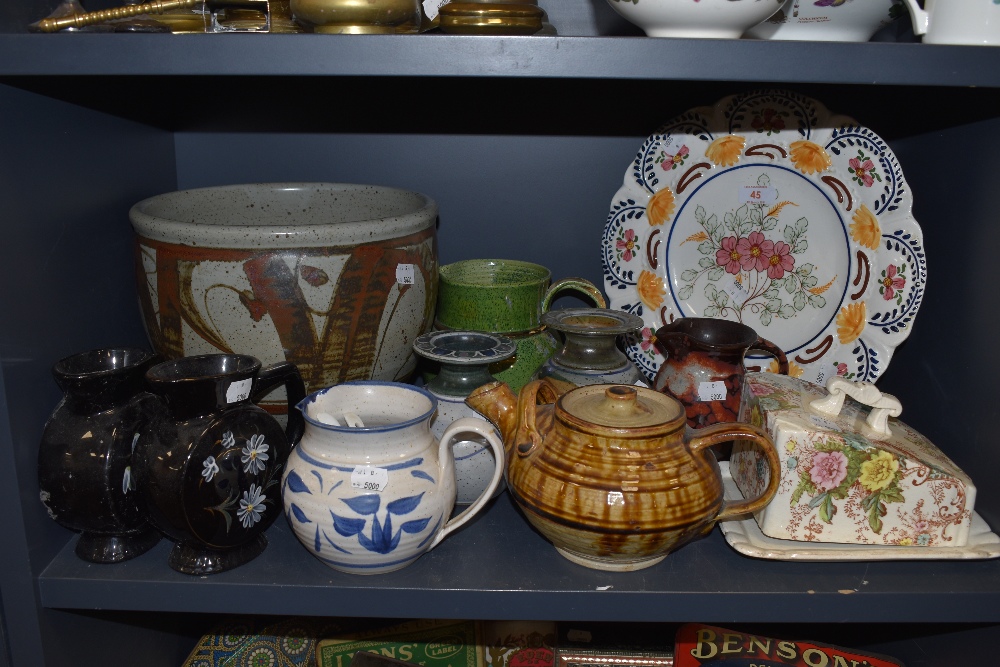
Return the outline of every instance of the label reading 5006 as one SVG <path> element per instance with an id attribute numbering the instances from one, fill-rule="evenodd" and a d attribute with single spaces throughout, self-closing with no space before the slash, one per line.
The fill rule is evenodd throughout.
<path id="1" fill-rule="evenodd" d="M 354 468 L 351 474 L 351 484 L 353 488 L 361 489 L 367 491 L 381 492 L 387 486 L 388 480 L 388 469 L 371 466 L 359 465 Z"/>

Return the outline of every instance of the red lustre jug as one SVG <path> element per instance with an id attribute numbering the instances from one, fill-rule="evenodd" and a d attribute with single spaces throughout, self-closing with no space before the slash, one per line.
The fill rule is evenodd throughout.
<path id="1" fill-rule="evenodd" d="M 777 358 L 779 373 L 788 375 L 788 364 L 784 352 L 773 343 L 761 337 L 751 328 L 738 322 L 709 318 L 680 318 L 655 331 L 655 344 L 666 357 L 654 380 L 654 388 L 679 400 L 685 407 L 688 424 L 693 428 L 701 428 L 717 423 L 738 421 L 744 376 L 747 370 L 744 364 L 744 356 L 751 351 L 763 352 Z"/>

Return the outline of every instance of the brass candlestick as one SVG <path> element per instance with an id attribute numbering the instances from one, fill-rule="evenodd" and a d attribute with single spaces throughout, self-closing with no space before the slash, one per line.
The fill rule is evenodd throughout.
<path id="1" fill-rule="evenodd" d="M 127 18 L 143 14 L 156 14 L 175 9 L 192 7 L 205 1 L 203 0 L 153 0 L 143 4 L 133 5 L 57 18 L 46 18 L 31 26 L 42 32 L 53 32 L 72 27 L 79 28 L 111 20 Z"/>

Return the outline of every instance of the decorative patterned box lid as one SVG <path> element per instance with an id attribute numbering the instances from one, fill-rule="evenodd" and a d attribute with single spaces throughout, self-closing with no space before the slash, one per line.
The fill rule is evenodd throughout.
<path id="1" fill-rule="evenodd" d="M 372 651 L 391 658 L 428 667 L 484 667 L 485 662 L 480 639 L 480 624 L 474 621 L 418 619 L 373 631 L 322 639 L 316 649 L 318 667 L 349 667 L 352 658 L 357 651 Z"/>
<path id="2" fill-rule="evenodd" d="M 779 539 L 856 544 L 911 545 L 918 547 L 961 547 L 967 544 L 976 491 L 968 476 L 921 434 L 894 417 L 902 408 L 893 396 L 880 393 L 873 385 L 832 378 L 826 389 L 800 379 L 769 373 L 753 373 L 747 375 L 739 419 L 761 426 L 772 435 L 783 472 L 777 496 L 755 518 L 763 534 Z M 736 443 L 729 466 L 738 488 L 747 498 L 760 494 L 769 481 L 767 465 L 760 451 L 749 443 Z"/>

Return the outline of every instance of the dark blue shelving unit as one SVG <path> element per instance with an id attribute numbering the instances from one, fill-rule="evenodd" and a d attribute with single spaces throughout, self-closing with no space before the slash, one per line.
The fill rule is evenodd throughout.
<path id="1" fill-rule="evenodd" d="M 477 520 L 405 570 L 375 577 L 341 575 L 311 558 L 280 520 L 269 532 L 270 546 L 261 558 L 237 570 L 208 578 L 186 577 L 166 567 L 166 543 L 128 563 L 103 567 L 82 562 L 72 554 L 76 536 L 48 519 L 39 500 L 34 461 L 42 426 L 60 397 L 49 371 L 52 361 L 73 352 L 110 344 L 146 344 L 134 293 L 128 208 L 145 197 L 179 188 L 254 181 L 328 180 L 378 183 L 424 191 L 441 205 L 440 260 L 502 255 L 546 264 L 557 278 L 577 274 L 603 285 L 598 244 L 610 202 L 641 140 L 672 115 L 748 88 L 782 85 L 814 96 L 834 111 L 853 116 L 888 139 L 914 192 L 914 214 L 924 230 L 929 266 L 928 290 L 911 338 L 898 349 L 879 386 L 903 400 L 903 419 L 926 434 L 972 475 L 980 488 L 976 508 L 991 526 L 1000 529 L 1000 449 L 994 440 L 999 416 L 992 379 L 1000 375 L 996 247 L 1000 247 L 995 192 L 1000 170 L 1000 49 L 893 42 L 858 44 L 657 39 L 631 36 L 495 37 L 417 36 L 26 34 L 22 18 L 48 13 L 45 0 L 28 0 L 0 9 L 0 342 L 0 523 L 6 543 L 0 554 L 5 650 L 0 665 L 178 665 L 199 636 L 222 614 L 561 620 L 577 622 L 767 624 L 777 633 L 809 622 L 813 631 L 904 658 L 911 667 L 990 663 L 990 639 L 1000 636 L 1000 561 L 789 563 L 745 558 L 731 549 L 717 530 L 647 571 L 617 574 L 589 571 L 561 559 L 502 496 Z"/>

